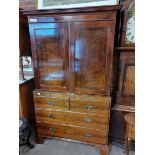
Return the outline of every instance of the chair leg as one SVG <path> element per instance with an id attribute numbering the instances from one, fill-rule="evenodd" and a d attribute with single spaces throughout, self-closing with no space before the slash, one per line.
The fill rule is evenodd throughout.
<path id="1" fill-rule="evenodd" d="M 131 141 L 128 137 L 127 142 L 127 155 L 129 155 L 130 147 L 130 141 Z"/>
<path id="2" fill-rule="evenodd" d="M 31 144 L 28 140 L 27 146 L 31 147 L 29 148 L 34 148 L 34 144 Z"/>
<path id="3" fill-rule="evenodd" d="M 34 145 L 30 143 L 29 139 L 31 134 L 31 130 L 30 130 L 28 135 L 27 142 L 27 146 L 31 147 L 29 148 L 34 148 Z"/>
<path id="4" fill-rule="evenodd" d="M 126 136 L 125 138 L 125 142 L 124 149 L 124 153 L 128 152 L 127 151 L 128 142 L 128 138 Z"/>

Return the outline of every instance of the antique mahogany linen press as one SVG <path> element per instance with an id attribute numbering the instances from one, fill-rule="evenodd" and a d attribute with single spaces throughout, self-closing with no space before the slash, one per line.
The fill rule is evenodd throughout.
<path id="1" fill-rule="evenodd" d="M 119 4 L 114 6 L 106 6 L 65 9 L 44 10 L 24 11 L 22 12 L 28 16 L 29 28 L 32 52 L 33 63 L 35 78 L 35 88 L 34 93 L 35 111 L 38 143 L 42 143 L 44 138 L 57 138 L 66 139 L 82 143 L 93 145 L 100 149 L 102 155 L 109 155 L 108 142 L 109 124 L 110 114 L 111 98 L 110 93 L 112 85 L 112 63 L 115 31 L 116 15 L 117 11 L 122 7 Z"/>

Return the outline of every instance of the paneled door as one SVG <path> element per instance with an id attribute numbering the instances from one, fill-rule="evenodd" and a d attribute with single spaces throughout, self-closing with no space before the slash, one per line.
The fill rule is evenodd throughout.
<path id="1" fill-rule="evenodd" d="M 109 95 L 110 93 L 110 84 L 111 78 L 112 60 L 113 49 L 114 31 L 114 27 L 115 23 L 112 21 L 89 21 L 85 22 L 71 22 L 70 25 L 70 59 L 71 57 L 70 63 L 71 61 L 70 68 L 72 77 L 70 82 L 71 86 L 71 92 L 87 94 L 96 94 Z"/>
<path id="2" fill-rule="evenodd" d="M 118 84 L 118 89 L 117 93 L 116 102 L 118 105 L 135 106 L 135 55 L 134 51 L 129 52 L 125 51 L 120 53 L 119 75 Z"/>
<path id="3" fill-rule="evenodd" d="M 34 24 L 29 24 L 29 28 L 31 37 L 31 44 L 33 53 L 33 58 L 35 77 L 36 88 L 39 89 L 57 91 L 64 91 L 64 92 L 68 90 L 68 60 L 68 24 L 66 23 L 36 23 Z"/>

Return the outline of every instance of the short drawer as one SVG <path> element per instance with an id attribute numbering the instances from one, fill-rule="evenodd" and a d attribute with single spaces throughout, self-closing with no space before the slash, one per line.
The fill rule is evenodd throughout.
<path id="1" fill-rule="evenodd" d="M 88 95 L 71 95 L 70 98 L 70 109 L 71 111 L 75 111 L 79 112 L 78 111 L 86 113 L 91 113 L 104 114 L 108 114 L 110 110 L 111 100 L 111 98 L 109 97 L 105 97 Z"/>
<path id="2" fill-rule="evenodd" d="M 51 110 L 47 109 L 35 109 L 36 116 L 36 120 L 39 121 L 53 123 L 57 123 L 71 125 L 80 126 L 84 127 L 97 129 L 108 130 L 109 122 L 109 117 L 108 115 L 104 115 L 90 114 L 81 113 L 66 111 Z"/>
<path id="3" fill-rule="evenodd" d="M 35 108 L 48 108 L 57 109 L 68 110 L 69 108 L 69 95 L 67 94 L 56 93 L 50 92 L 51 93 L 40 91 L 34 91 L 34 96 Z"/>
<path id="4" fill-rule="evenodd" d="M 82 141 L 87 142 L 102 144 L 107 144 L 108 142 L 108 131 L 102 130 L 90 129 L 78 127 L 72 126 L 63 125 L 57 124 L 47 123 L 37 122 L 38 134 L 41 136 L 49 137 L 58 137 L 70 139 Z"/>

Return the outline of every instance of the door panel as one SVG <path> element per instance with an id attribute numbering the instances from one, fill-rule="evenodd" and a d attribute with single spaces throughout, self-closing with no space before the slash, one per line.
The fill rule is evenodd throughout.
<path id="1" fill-rule="evenodd" d="M 116 99 L 116 103 L 119 104 L 129 106 L 134 106 L 135 104 L 135 57 L 134 52 L 125 52 L 125 51 L 120 53 L 120 62 L 119 69 L 120 67 L 119 74 L 118 85 L 118 89 Z"/>
<path id="2" fill-rule="evenodd" d="M 133 64 L 126 64 L 124 68 L 124 75 L 123 86 L 122 90 L 123 88 L 122 92 L 124 96 L 134 96 L 135 92 L 135 65 Z"/>
<path id="3" fill-rule="evenodd" d="M 76 93 L 93 94 L 100 94 L 109 95 L 110 89 L 111 67 L 112 61 L 111 63 L 112 58 L 113 44 L 113 39 L 114 34 L 112 25 L 114 25 L 114 23 L 110 21 L 91 21 L 89 22 L 72 22 L 71 25 L 71 58 L 71 62 L 72 82 L 71 91 Z"/>
<path id="4" fill-rule="evenodd" d="M 56 91 L 57 90 L 67 91 L 67 85 L 68 79 L 67 81 L 68 67 L 68 50 L 67 52 L 68 46 L 68 30 L 67 26 L 69 26 L 65 23 L 45 23 L 43 24 L 30 24 L 31 43 L 32 45 L 34 64 L 36 80 L 36 87 L 40 89 L 52 90 Z"/>

